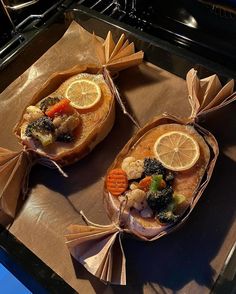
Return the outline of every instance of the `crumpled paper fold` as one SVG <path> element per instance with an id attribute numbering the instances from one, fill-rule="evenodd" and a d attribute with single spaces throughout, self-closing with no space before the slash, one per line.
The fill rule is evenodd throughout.
<path id="1" fill-rule="evenodd" d="M 209 182 L 212 175 L 219 152 L 218 144 L 216 139 L 210 132 L 199 125 L 196 121 L 200 119 L 202 114 L 207 114 L 208 112 L 216 110 L 235 100 L 236 100 L 236 92 L 233 93 L 234 85 L 234 81 L 232 80 L 222 87 L 218 77 L 215 75 L 200 80 L 197 76 L 197 70 L 191 69 L 187 74 L 186 81 L 189 94 L 189 100 L 192 110 L 191 114 L 189 118 L 178 118 L 166 113 L 160 116 L 156 117 L 134 135 L 124 147 L 119 154 L 126 154 L 129 149 L 148 131 L 154 127 L 163 124 L 174 123 L 185 124 L 189 124 L 193 125 L 199 134 L 203 137 L 209 148 L 211 153 L 211 158 L 202 181 L 195 192 L 189 207 L 178 222 L 170 226 L 152 238 L 148 238 L 136 232 L 132 232 L 126 227 L 124 230 L 124 224 L 113 220 L 110 226 L 101 226 L 102 228 L 98 229 L 99 225 L 92 223 L 87 227 L 79 225 L 71 225 L 68 229 L 69 233 L 65 234 L 66 242 L 71 253 L 88 271 L 104 281 L 116 284 L 126 284 L 125 261 L 125 257 L 123 253 L 120 257 L 120 262 L 118 263 L 123 265 L 119 267 L 110 261 L 110 255 L 112 251 L 112 245 L 119 234 L 121 230 L 135 235 L 139 238 L 145 241 L 154 241 L 171 232 L 179 228 L 187 219 L 200 198 Z M 112 279 L 111 273 L 114 269 L 119 270 L 120 281 Z M 122 217 L 121 209 L 120 213 Z"/>
<path id="2" fill-rule="evenodd" d="M 126 274 L 125 267 L 126 261 L 121 242 L 121 238 L 123 231 L 116 225 L 113 223 L 107 226 L 95 225 L 71 225 L 67 228 L 67 232 L 65 236 L 67 245 L 72 256 L 78 261 L 91 273 L 106 283 L 109 282 L 113 284 L 117 284 L 124 285 L 126 282 Z"/>
<path id="3" fill-rule="evenodd" d="M 99 72 L 104 73 L 113 94 L 120 104 L 124 113 L 132 119 L 131 115 L 126 112 L 125 107 L 122 101 L 111 77 L 110 72 L 114 74 L 125 68 L 136 65 L 142 62 L 143 54 L 142 50 L 135 54 L 133 42 L 130 45 L 123 34 L 117 43 L 114 42 L 111 32 L 109 32 L 105 41 L 94 34 L 91 34 L 74 21 L 73 21 L 61 39 L 53 46 L 34 64 L 19 78 L 17 82 L 12 84 L 1 94 L 3 97 L 3 106 L 7 105 L 4 100 L 13 99 L 18 103 L 17 108 L 23 114 L 26 107 L 36 103 L 37 97 L 44 97 L 51 93 L 50 89 L 57 87 L 75 72 L 80 68 L 86 68 L 90 66 L 98 69 Z M 26 195 L 28 175 L 33 164 L 37 162 L 52 168 L 56 168 L 63 176 L 67 176 L 56 162 L 46 157 L 41 157 L 32 150 L 24 148 L 20 152 L 16 152 L 6 149 L 0 147 L 0 210 L 13 218 L 16 215 L 19 197 L 23 190 Z M 17 129 L 20 123 L 19 119 L 14 129 L 15 133 L 18 137 Z M 25 99 L 25 103 L 20 102 Z M 60 62 L 57 61 L 60 57 Z M 19 114 L 17 110 L 16 114 Z"/>
<path id="4" fill-rule="evenodd" d="M 191 106 L 192 110 L 191 114 L 190 119 L 195 120 L 197 116 L 208 113 L 225 106 L 235 100 L 235 93 L 233 93 L 234 87 L 234 81 L 233 79 L 223 86 L 222 85 L 217 75 L 215 74 L 203 79 L 199 79 L 197 75 L 197 71 L 195 69 L 191 69 L 187 74 L 186 79 L 189 95 L 189 102 Z"/>
<path id="5" fill-rule="evenodd" d="M 97 56 L 101 65 L 109 71 L 120 71 L 132 66 L 134 66 L 142 62 L 144 54 L 142 50 L 135 53 L 135 48 L 133 43 L 129 43 L 129 41 L 125 39 L 125 35 L 123 33 L 120 37 L 116 44 L 113 39 L 112 33 L 109 31 L 105 40 L 102 44 L 101 40 L 95 35 L 93 35 L 94 39 L 93 40 L 96 51 Z"/>
<path id="6" fill-rule="evenodd" d="M 23 151 L 16 152 L 5 149 L 0 147 L 0 202 L 1 210 L 8 215 L 13 218 L 15 216 L 17 208 L 18 199 L 21 193 L 25 196 L 25 192 L 24 188 L 27 183 L 27 177 L 29 172 L 30 166 L 30 161 L 29 157 L 27 153 Z"/>

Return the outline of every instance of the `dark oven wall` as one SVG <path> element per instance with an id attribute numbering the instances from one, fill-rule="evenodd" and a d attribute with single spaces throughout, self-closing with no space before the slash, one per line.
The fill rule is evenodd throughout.
<path id="1" fill-rule="evenodd" d="M 90 8 L 136 28 L 153 36 L 159 37 L 179 47 L 183 47 L 195 53 L 233 69 L 236 63 L 236 38 L 234 37 L 236 33 L 236 14 L 227 10 L 213 6 L 201 1 L 185 0 L 174 1 L 162 0 L 134 0 L 130 1 L 124 0 L 111 1 L 107 0 L 81 0 L 78 2 L 82 5 Z"/>

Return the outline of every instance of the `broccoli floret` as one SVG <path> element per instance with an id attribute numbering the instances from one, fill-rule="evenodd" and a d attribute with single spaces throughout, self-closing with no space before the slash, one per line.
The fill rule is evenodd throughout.
<path id="1" fill-rule="evenodd" d="M 162 176 L 158 175 L 157 176 L 153 176 L 152 182 L 150 186 L 150 189 L 147 194 L 147 202 L 150 208 L 155 212 L 159 212 L 162 210 L 167 208 L 168 204 L 170 204 L 173 198 L 173 190 L 171 186 L 167 186 L 167 187 L 161 190 L 158 190 L 158 184 L 156 184 L 159 176 L 159 180 L 162 179 Z"/>
<path id="2" fill-rule="evenodd" d="M 174 179 L 174 173 L 170 171 L 168 171 L 165 176 L 165 181 L 171 183 Z"/>
<path id="3" fill-rule="evenodd" d="M 161 212 L 157 213 L 155 217 L 162 223 L 173 223 L 177 221 L 179 217 L 179 216 L 174 214 L 171 210 L 162 210 Z"/>
<path id="4" fill-rule="evenodd" d="M 163 177 L 162 175 L 154 175 L 153 174 L 152 179 L 149 189 L 150 192 L 158 192 L 156 191 L 161 190 L 160 188 Z"/>
<path id="5" fill-rule="evenodd" d="M 32 122 L 28 124 L 27 128 L 26 129 L 26 136 L 32 136 L 32 134 L 34 131 L 38 131 L 43 133 L 54 132 L 55 128 L 52 121 L 49 117 L 45 116 L 43 116 Z"/>
<path id="6" fill-rule="evenodd" d="M 165 176 L 166 170 L 158 160 L 154 158 L 145 158 L 144 163 L 144 172 L 145 176 L 149 176 L 155 174 L 161 174 L 161 175 Z"/>
<path id="7" fill-rule="evenodd" d="M 27 129 L 26 127 L 25 135 L 29 137 L 32 137 L 38 140 L 42 143 L 43 146 L 45 146 L 53 142 L 53 134 L 55 130 L 55 128 L 52 121 L 49 117 L 45 116 L 44 116 L 28 124 Z"/>
<path id="8" fill-rule="evenodd" d="M 70 133 L 61 133 L 63 134 L 59 134 L 56 139 L 57 141 L 62 142 L 68 143 L 73 141 L 74 138 L 73 137 Z"/>
<path id="9" fill-rule="evenodd" d="M 39 107 L 43 112 L 46 112 L 49 107 L 59 102 L 60 100 L 60 98 L 56 97 L 49 97 L 45 98 L 42 102 L 41 100 Z"/>

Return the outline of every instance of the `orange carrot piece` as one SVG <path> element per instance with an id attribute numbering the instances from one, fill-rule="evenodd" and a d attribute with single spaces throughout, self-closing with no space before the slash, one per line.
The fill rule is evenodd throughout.
<path id="1" fill-rule="evenodd" d="M 64 98 L 62 99 L 57 103 L 53 105 L 46 111 L 46 115 L 50 117 L 54 117 L 56 113 L 66 112 L 68 109 L 70 102 L 68 99 Z"/>
<path id="2" fill-rule="evenodd" d="M 138 185 L 138 188 L 146 192 L 148 191 L 152 180 L 152 176 L 147 176 L 141 180 Z M 162 179 L 160 184 L 160 188 L 163 189 L 166 187 L 166 182 Z"/>
<path id="3" fill-rule="evenodd" d="M 152 180 L 152 176 L 147 176 L 141 180 L 138 185 L 138 189 L 139 187 L 140 189 L 145 191 L 146 192 L 148 191 Z"/>
<path id="4" fill-rule="evenodd" d="M 119 168 L 115 169 L 114 169 L 109 172 L 106 179 L 106 185 L 107 189 L 112 195 L 117 196 L 121 195 L 124 191 L 125 192 L 128 187 L 128 180 L 127 175 L 125 171 Z"/>
<path id="5" fill-rule="evenodd" d="M 162 179 L 160 184 L 160 188 L 163 189 L 166 187 L 166 183 L 165 180 Z"/>

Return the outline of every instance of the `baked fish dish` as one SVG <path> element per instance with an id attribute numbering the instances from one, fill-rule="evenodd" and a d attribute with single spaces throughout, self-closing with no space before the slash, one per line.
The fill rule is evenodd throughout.
<path id="1" fill-rule="evenodd" d="M 152 238 L 156 236 L 179 221 L 189 207 L 199 188 L 209 164 L 211 155 L 209 146 L 205 139 L 198 132 L 193 125 L 187 125 L 169 121 L 167 123 L 157 120 L 154 124 L 150 124 L 136 134 L 127 144 L 117 157 L 107 173 L 105 181 L 104 194 L 104 199 L 106 208 L 111 219 L 115 221 L 121 212 L 121 223 L 130 231 L 139 237 Z"/>
<path id="2" fill-rule="evenodd" d="M 88 153 L 106 136 L 113 126 L 115 115 L 114 97 L 105 81 L 103 74 L 100 74 L 96 68 L 90 68 L 78 67 L 70 72 L 55 74 L 34 97 L 31 105 L 26 108 L 19 123 L 16 128 L 16 134 L 21 142 L 27 149 L 32 150 L 38 154 L 49 158 L 63 165 L 71 163 L 80 159 Z"/>

